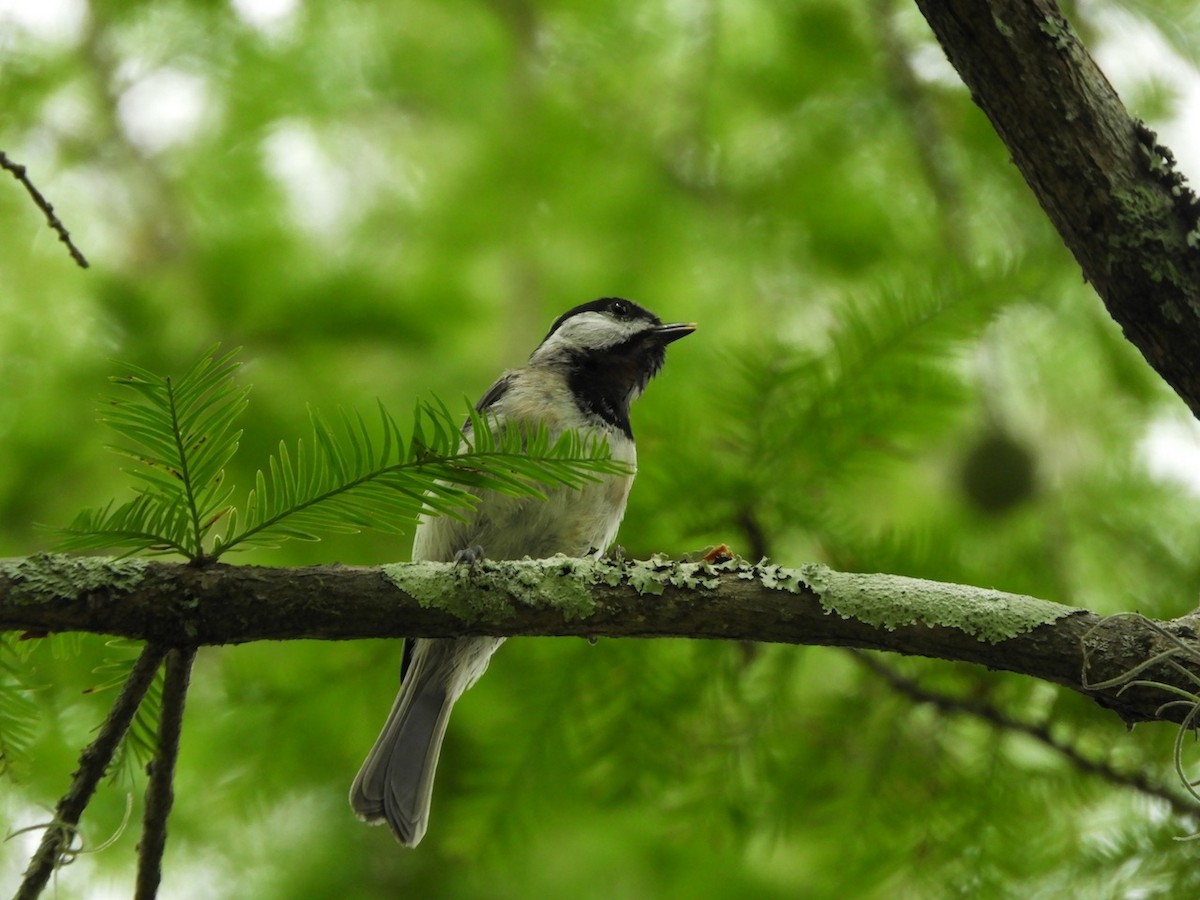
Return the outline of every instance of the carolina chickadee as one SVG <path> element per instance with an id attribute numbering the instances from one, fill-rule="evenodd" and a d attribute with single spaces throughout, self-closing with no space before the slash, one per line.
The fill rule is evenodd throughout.
<path id="1" fill-rule="evenodd" d="M 506 372 L 486 393 L 475 408 L 500 420 L 547 426 L 552 437 L 569 428 L 591 433 L 608 442 L 612 458 L 629 464 L 629 475 L 610 476 L 577 490 L 566 487 L 551 488 L 546 499 L 510 497 L 484 490 L 466 522 L 447 517 L 421 517 L 415 533 L 412 560 L 449 561 L 477 558 L 478 549 L 493 559 L 544 558 L 559 553 L 574 556 L 603 552 L 615 538 L 632 484 L 636 455 L 629 415 L 631 405 L 664 363 L 666 345 L 693 332 L 695 324 L 663 324 L 658 317 L 628 299 L 602 298 L 573 308 L 559 317 L 523 367 Z M 503 637 L 407 640 L 401 668 L 402 685 L 388 718 L 351 788 L 350 804 L 360 818 L 375 825 L 385 819 L 402 845 L 415 846 L 426 832 L 435 770 L 450 712 L 456 700 L 482 675 Z"/>

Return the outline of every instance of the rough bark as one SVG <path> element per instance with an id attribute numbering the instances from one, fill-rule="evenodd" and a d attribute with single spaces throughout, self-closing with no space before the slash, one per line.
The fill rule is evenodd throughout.
<path id="1" fill-rule="evenodd" d="M 732 563 L 714 570 L 697 564 L 601 562 L 582 574 L 578 560 L 485 563 L 472 567 L 425 563 L 384 567 L 319 566 L 303 568 L 213 566 L 200 569 L 172 563 L 41 557 L 0 564 L 0 630 L 21 630 L 32 636 L 51 632 L 80 631 L 142 639 L 165 646 L 185 647 L 267 640 L 473 635 L 515 635 L 710 638 L 865 648 L 967 662 L 1048 680 L 1088 695 L 1129 722 L 1153 719 L 1181 720 L 1186 709 L 1158 707 L 1172 697 L 1157 688 L 1091 688 L 1170 650 L 1189 668 L 1188 653 L 1200 660 L 1200 647 L 1190 620 L 1157 623 L 1125 618 L 1104 620 L 1095 613 L 994 591 L 884 575 L 848 576 L 815 567 L 797 570 Z M 1188 691 L 1195 688 L 1182 667 L 1161 664 L 1139 674 Z M 1022 617 L 1009 620 L 1004 610 L 1019 602 Z M 854 579 L 852 588 L 835 588 L 836 579 Z"/>
<path id="2" fill-rule="evenodd" d="M 1053 0 L 915 0 L 947 55 L 993 126 L 1046 213 L 1124 334 L 1196 415 L 1200 414 L 1200 205 L 1175 168 L 1173 156 L 1140 121 L 1132 118 Z"/>

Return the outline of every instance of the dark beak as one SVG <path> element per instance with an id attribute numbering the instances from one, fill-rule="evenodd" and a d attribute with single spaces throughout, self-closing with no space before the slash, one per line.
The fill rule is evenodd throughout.
<path id="1" fill-rule="evenodd" d="M 697 327 L 695 323 L 675 323 L 657 326 L 652 333 L 663 346 L 686 336 L 695 331 Z"/>

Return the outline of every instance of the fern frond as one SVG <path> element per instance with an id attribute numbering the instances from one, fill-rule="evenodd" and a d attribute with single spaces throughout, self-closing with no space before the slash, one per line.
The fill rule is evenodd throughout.
<path id="1" fill-rule="evenodd" d="M 340 428 L 331 427 L 316 411 L 310 411 L 312 435 L 308 442 L 298 441 L 293 452 L 283 442 L 268 463 L 267 472 L 259 471 L 242 513 L 231 511 L 225 535 L 214 541 L 213 556 L 234 549 L 276 545 L 285 540 L 316 540 L 319 534 L 376 529 L 394 533 L 402 531 L 421 513 L 461 516 L 478 501 L 478 491 L 489 490 L 517 496 L 542 497 L 546 483 L 577 487 L 601 475 L 626 473 L 628 467 L 611 459 L 604 443 L 569 432 L 552 441 L 547 429 L 506 426 L 472 410 L 464 430 L 442 402 L 418 404 L 407 442 L 394 418 L 379 404 L 378 438 L 360 414 L 340 413 Z"/>

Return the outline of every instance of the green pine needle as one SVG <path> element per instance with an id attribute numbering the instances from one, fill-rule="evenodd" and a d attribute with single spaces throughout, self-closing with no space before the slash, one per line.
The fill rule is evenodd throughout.
<path id="1" fill-rule="evenodd" d="M 230 503 L 234 488 L 225 484 L 225 467 L 236 452 L 241 432 L 234 424 L 247 405 L 248 388 L 236 385 L 235 351 L 215 359 L 214 347 L 178 381 L 130 365 L 113 382 L 130 390 L 106 405 L 104 419 L 123 439 L 111 448 L 137 463 L 128 470 L 141 485 L 133 500 L 82 511 L 65 531 L 64 548 L 76 550 L 116 549 L 124 553 L 178 553 L 195 562 L 212 561 L 229 550 L 276 546 L 286 540 L 317 540 L 324 534 L 370 530 L 403 531 L 418 514 L 463 516 L 486 490 L 517 496 L 544 497 L 546 486 L 578 487 L 604 474 L 626 474 L 627 466 L 610 458 L 606 443 L 569 431 L 552 440 L 547 428 L 507 426 L 471 409 L 465 426 L 440 402 L 418 404 L 408 437 L 381 403 L 374 428 L 360 414 L 341 412 L 336 427 L 310 409 L 311 438 L 291 446 L 281 441 L 240 508 Z"/>

